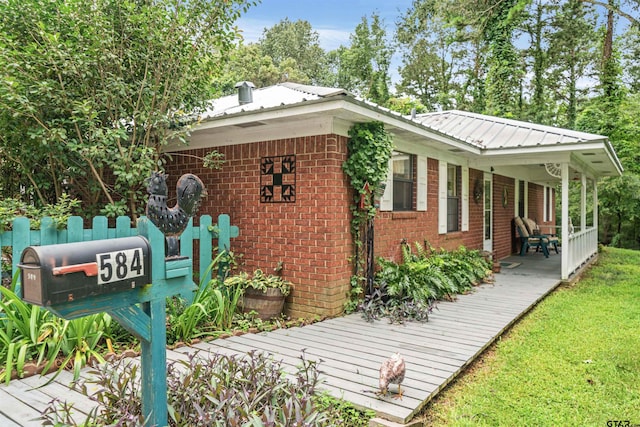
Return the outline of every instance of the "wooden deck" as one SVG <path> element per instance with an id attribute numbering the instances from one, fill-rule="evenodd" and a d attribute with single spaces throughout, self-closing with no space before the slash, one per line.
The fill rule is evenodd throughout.
<path id="1" fill-rule="evenodd" d="M 185 357 L 186 353 L 205 352 L 245 353 L 251 350 L 264 351 L 283 361 L 284 369 L 294 371 L 303 349 L 309 360 L 322 360 L 319 366 L 324 380 L 323 387 L 335 396 L 350 401 L 359 407 L 374 409 L 379 417 L 399 423 L 407 423 L 432 398 L 510 326 L 560 283 L 560 255 L 552 254 L 547 260 L 540 254 L 531 253 L 524 257 L 515 256 L 503 261 L 502 273 L 495 275 L 495 283 L 480 286 L 471 294 L 460 296 L 457 302 L 440 302 L 427 323 L 410 322 L 404 325 L 390 325 L 385 320 L 367 324 L 358 314 L 328 320 L 307 326 L 233 337 L 168 351 L 167 359 L 172 360 Z M 72 375 L 66 372 L 54 382 L 41 388 L 33 389 L 45 382 L 47 378 L 38 376 L 12 382 L 9 386 L 0 386 L 0 426 L 22 426 L 41 425 L 33 420 L 54 396 L 71 401 L 80 413 L 87 413 L 95 405 L 82 395 L 67 388 Z M 376 397 L 378 370 L 381 362 L 398 350 L 406 359 L 407 373 L 403 384 L 404 394 L 403 400 Z"/>

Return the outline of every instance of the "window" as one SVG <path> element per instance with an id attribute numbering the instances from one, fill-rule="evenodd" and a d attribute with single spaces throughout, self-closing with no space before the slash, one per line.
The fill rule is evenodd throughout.
<path id="1" fill-rule="evenodd" d="M 406 153 L 394 152 L 392 156 L 393 190 L 393 211 L 405 211 L 412 210 L 413 206 L 413 167 L 412 156 Z"/>
<path id="2" fill-rule="evenodd" d="M 447 232 L 459 231 L 460 215 L 460 200 L 459 195 L 460 191 L 459 187 L 460 181 L 459 179 L 460 175 L 460 167 L 458 166 L 449 164 L 447 167 Z"/>
<path id="3" fill-rule="evenodd" d="M 380 200 L 380 210 L 383 211 L 426 211 L 427 207 L 427 157 L 394 151 L 389 162 L 389 172 L 387 176 L 385 191 Z"/>

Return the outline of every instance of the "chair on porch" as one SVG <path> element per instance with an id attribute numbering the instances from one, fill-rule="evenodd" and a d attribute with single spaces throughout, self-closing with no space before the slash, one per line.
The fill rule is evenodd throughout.
<path id="1" fill-rule="evenodd" d="M 543 233 L 540 226 L 533 220 L 529 218 L 522 218 L 525 226 L 527 230 L 531 236 L 542 236 L 546 238 L 550 247 L 551 245 L 557 254 L 559 253 L 558 246 L 559 240 L 555 233 Z"/>
<path id="2" fill-rule="evenodd" d="M 536 248 L 536 250 L 541 249 L 545 257 L 549 258 L 549 252 L 548 247 L 549 241 L 547 237 L 540 235 L 533 235 L 529 232 L 522 219 L 518 216 L 514 218 L 514 222 L 517 229 L 519 238 L 521 245 L 520 256 L 524 256 L 528 252 L 529 248 Z"/>

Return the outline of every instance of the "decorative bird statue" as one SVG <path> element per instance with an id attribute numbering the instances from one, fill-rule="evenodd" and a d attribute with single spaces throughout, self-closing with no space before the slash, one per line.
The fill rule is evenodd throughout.
<path id="1" fill-rule="evenodd" d="M 401 384 L 405 377 L 406 366 L 403 358 L 397 351 L 388 359 L 383 362 L 380 369 L 379 384 L 380 389 L 379 394 L 386 396 L 388 390 L 389 384 L 398 384 L 398 394 L 393 398 L 398 399 L 402 399 L 403 392 L 401 388 Z"/>
<path id="2" fill-rule="evenodd" d="M 207 193 L 202 182 L 195 174 L 185 174 L 181 176 L 176 185 L 177 197 L 177 204 L 170 209 L 167 205 L 168 188 L 166 183 L 167 175 L 159 172 L 153 172 L 148 183 L 147 190 L 149 197 L 146 210 L 146 214 L 150 221 L 158 227 L 165 235 L 167 246 L 167 257 L 174 257 L 179 255 L 179 243 L 178 238 L 186 228 L 190 218 L 195 214 L 200 204 L 201 197 Z"/>

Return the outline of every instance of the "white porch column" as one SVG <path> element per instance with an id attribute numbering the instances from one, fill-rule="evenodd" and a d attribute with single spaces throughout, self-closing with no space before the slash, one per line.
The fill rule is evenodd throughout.
<path id="1" fill-rule="evenodd" d="M 593 226 L 596 230 L 596 233 L 598 233 L 598 217 L 599 213 L 598 202 L 598 198 L 597 179 L 594 178 L 593 181 Z"/>
<path id="2" fill-rule="evenodd" d="M 587 209 L 586 208 L 587 186 L 587 178 L 585 174 L 581 173 L 581 217 L 580 216 L 581 231 L 586 231 L 586 213 Z"/>
<path id="3" fill-rule="evenodd" d="M 561 196 L 561 210 L 562 208 L 561 229 L 562 247 L 561 256 L 561 279 L 564 280 L 568 279 L 569 261 L 569 249 L 570 251 L 569 239 L 569 167 L 568 163 L 561 163 L 561 177 L 562 181 Z"/>

